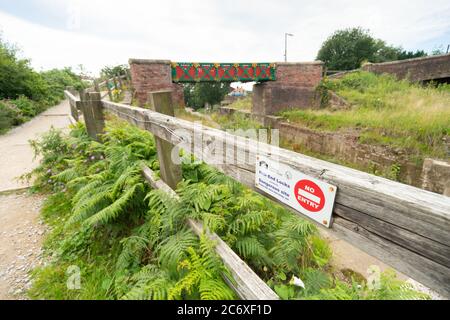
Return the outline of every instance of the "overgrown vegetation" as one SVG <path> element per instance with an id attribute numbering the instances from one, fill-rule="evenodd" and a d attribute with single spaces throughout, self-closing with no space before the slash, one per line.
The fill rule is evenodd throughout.
<path id="1" fill-rule="evenodd" d="M 83 87 L 83 84 L 79 77 L 68 68 L 60 70 L 55 69 L 39 73 L 33 70 L 30 66 L 29 60 L 19 58 L 18 49 L 4 41 L 0 37 L 0 134 L 5 132 L 12 127 L 21 124 L 48 108 L 60 102 L 63 98 L 63 92 L 66 86 L 72 86 L 79 89 Z"/>
<path id="2" fill-rule="evenodd" d="M 34 285 L 29 292 L 30 297 L 38 299 L 232 299 L 237 298 L 222 277 L 231 277 L 214 252 L 214 244 L 203 237 L 199 238 L 186 228 L 184 222 L 187 217 L 201 220 L 208 229 L 217 233 L 284 299 L 373 299 L 426 298 L 406 285 L 383 275 L 379 287 L 371 288 L 363 282 L 353 279 L 343 282 L 335 279 L 328 264 L 331 253 L 327 245 L 318 235 L 314 225 L 289 213 L 204 164 L 194 162 L 186 155 L 183 167 L 183 180 L 177 191 L 181 199 L 177 201 L 158 190 L 152 190 L 143 180 L 139 170 L 143 162 L 157 172 L 158 165 L 153 137 L 148 133 L 127 125 L 115 123 L 109 125 L 102 144 L 89 139 L 82 125 L 77 125 L 67 136 L 56 130 L 49 131 L 41 140 L 32 142 L 36 152 L 42 156 L 41 165 L 31 174 L 36 177 L 35 189 L 51 193 L 43 209 L 42 216 L 52 229 L 45 240 L 45 250 L 48 261 L 47 265 L 33 272 Z M 74 270 L 80 272 L 80 286 L 68 287 Z M 305 288 L 293 284 L 294 276 L 304 280 Z"/>
<path id="3" fill-rule="evenodd" d="M 212 106 L 221 102 L 229 91 L 229 83 L 219 82 L 199 82 L 194 84 L 188 83 L 184 83 L 184 96 L 186 105 L 194 109 L 198 109 L 203 108 L 208 104 Z"/>
<path id="4" fill-rule="evenodd" d="M 229 105 L 228 106 L 228 107 L 239 110 L 247 111 L 251 111 L 252 107 L 252 94 L 251 96 L 250 94 L 246 96 L 238 99 Z"/>
<path id="5" fill-rule="evenodd" d="M 322 45 L 317 55 L 317 59 L 323 61 L 326 67 L 332 70 L 351 70 L 359 68 L 365 62 L 370 62 L 374 63 L 408 59 L 426 56 L 427 54 L 422 50 L 414 52 L 406 51 L 399 47 L 388 45 L 383 40 L 374 38 L 368 30 L 359 27 L 340 30 L 335 31 Z"/>
<path id="6" fill-rule="evenodd" d="M 346 129 L 357 130 L 360 135 L 360 142 L 372 143 L 386 145 L 401 149 L 415 159 L 422 159 L 426 156 L 441 158 L 447 158 L 446 141 L 450 135 L 450 87 L 446 85 L 424 87 L 404 81 L 399 81 L 388 75 L 377 75 L 367 72 L 360 71 L 346 75 L 343 79 L 325 80 L 324 86 L 336 92 L 352 105 L 350 109 L 334 111 L 328 109 L 314 110 L 293 110 L 282 112 L 282 116 L 293 122 L 303 124 L 309 127 L 326 130 L 337 130 Z"/>

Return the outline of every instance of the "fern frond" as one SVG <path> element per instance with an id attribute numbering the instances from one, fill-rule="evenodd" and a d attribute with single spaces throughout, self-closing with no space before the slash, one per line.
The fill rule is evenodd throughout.
<path id="1" fill-rule="evenodd" d="M 169 292 L 173 286 L 174 283 L 167 274 L 156 266 L 152 265 L 147 265 L 140 270 L 137 274 L 133 276 L 132 280 L 135 284 L 130 291 L 125 294 L 121 299 L 126 300 L 166 300 L 169 296 Z"/>
<path id="2" fill-rule="evenodd" d="M 253 211 L 242 214 L 238 214 L 229 226 L 229 232 L 240 235 L 245 235 L 255 231 L 259 231 L 261 227 L 264 223 L 267 215 L 265 211 Z"/>
<path id="3" fill-rule="evenodd" d="M 122 250 L 117 259 L 116 266 L 116 270 L 123 270 L 127 269 L 131 266 L 137 266 L 141 261 L 143 254 L 148 248 L 148 242 L 149 242 L 146 238 L 137 236 L 132 236 L 121 240 Z"/>
<path id="4" fill-rule="evenodd" d="M 185 258 L 188 248 L 192 247 L 196 247 L 198 243 L 198 238 L 189 230 L 185 229 L 163 240 L 160 244 L 158 248 L 158 258 L 160 262 L 161 266 L 167 268 L 172 273 L 177 273 L 177 266 L 180 261 Z"/>
<path id="5" fill-rule="evenodd" d="M 114 220 L 121 214 L 123 214 L 126 208 L 132 201 L 137 193 L 143 191 L 144 185 L 141 183 L 133 186 L 127 190 L 115 201 L 107 207 L 103 209 L 86 220 L 84 221 L 88 225 L 93 226 L 97 224 L 104 224 Z"/>
<path id="6" fill-rule="evenodd" d="M 252 258 L 263 259 L 267 254 L 267 252 L 264 246 L 254 237 L 242 237 L 244 238 L 239 238 L 234 245 L 240 255 L 245 258 Z"/>
<path id="7" fill-rule="evenodd" d="M 96 194 L 91 195 L 81 198 L 79 202 L 74 206 L 72 215 L 70 217 L 67 222 L 68 227 L 69 226 L 75 223 L 80 222 L 86 219 L 111 204 L 110 191 L 109 185 L 107 186 L 103 186 L 102 190 L 98 190 Z"/>

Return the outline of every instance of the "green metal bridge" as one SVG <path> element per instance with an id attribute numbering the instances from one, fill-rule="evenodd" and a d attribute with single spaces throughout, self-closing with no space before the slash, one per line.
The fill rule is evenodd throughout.
<path id="1" fill-rule="evenodd" d="M 276 73 L 276 67 L 275 63 L 196 63 L 172 62 L 172 81 L 177 82 L 255 82 L 272 81 L 276 80 L 275 71 Z"/>

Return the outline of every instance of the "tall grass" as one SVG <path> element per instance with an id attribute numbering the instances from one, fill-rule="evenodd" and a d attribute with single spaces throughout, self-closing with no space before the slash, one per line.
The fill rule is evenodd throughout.
<path id="1" fill-rule="evenodd" d="M 252 107 L 252 96 L 250 95 L 239 99 L 238 99 L 229 105 L 228 107 L 235 109 L 240 110 L 250 111 Z"/>
<path id="2" fill-rule="evenodd" d="M 450 134 L 450 86 L 442 85 L 436 88 L 430 86 L 424 87 L 404 81 L 397 81 L 392 76 L 386 75 L 379 76 L 368 72 L 357 72 L 348 75 L 341 79 L 327 82 L 327 86 L 346 99 L 352 105 L 349 109 L 334 111 L 328 109 L 314 110 L 293 110 L 282 112 L 281 115 L 293 122 L 302 124 L 314 128 L 335 131 L 345 129 L 354 129 L 361 133 L 360 138 L 361 142 L 375 143 L 387 145 L 404 149 L 411 155 L 419 157 L 432 156 L 442 158 L 448 157 L 445 140 Z"/>

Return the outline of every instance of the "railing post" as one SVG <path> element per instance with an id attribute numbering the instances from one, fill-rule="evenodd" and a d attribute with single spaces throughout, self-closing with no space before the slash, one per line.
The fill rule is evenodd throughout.
<path id="1" fill-rule="evenodd" d="M 171 156 L 174 145 L 160 138 L 155 136 L 155 138 L 160 168 L 160 175 L 163 181 L 173 189 L 175 190 L 178 183 L 182 180 L 181 169 L 181 165 L 173 163 Z M 174 117 L 174 110 L 172 100 L 172 91 L 158 91 L 149 93 L 148 101 L 152 109 L 157 112 Z"/>
<path id="2" fill-rule="evenodd" d="M 95 92 L 99 92 L 101 91 L 98 83 L 97 79 L 94 79 L 94 86 Z"/>
<path id="3" fill-rule="evenodd" d="M 90 137 L 100 142 L 100 136 L 104 131 L 104 118 L 102 109 L 101 96 L 99 92 L 86 93 L 85 90 L 80 90 L 80 103 L 87 132 Z"/>
<path id="4" fill-rule="evenodd" d="M 118 75 L 116 76 L 119 83 L 120 89 L 123 90 L 123 84 L 120 74 L 116 74 Z"/>
<path id="5" fill-rule="evenodd" d="M 106 87 L 108 92 L 109 100 L 112 101 L 113 101 L 113 98 L 110 86 L 108 85 L 110 84 L 108 78 L 106 81 Z"/>
<path id="6" fill-rule="evenodd" d="M 79 121 L 79 117 L 78 110 L 76 104 L 76 102 L 69 99 L 69 103 L 70 107 L 71 115 L 75 121 Z M 73 86 L 69 86 L 65 88 L 67 89 L 66 90 L 73 94 L 76 92 L 76 91 Z"/>
<path id="7" fill-rule="evenodd" d="M 89 104 L 89 100 L 88 93 L 83 89 L 79 91 L 80 99 L 80 106 L 88 135 L 93 138 L 97 137 L 96 136 L 95 132 L 95 128 L 93 120 L 93 115 L 90 108 Z"/>
<path id="8" fill-rule="evenodd" d="M 115 88 L 117 90 L 118 87 L 117 82 L 116 76 L 113 76 L 112 78 L 114 86 L 114 90 Z"/>
<path id="9" fill-rule="evenodd" d="M 95 133 L 95 137 L 92 137 L 98 141 L 101 141 L 101 135 L 103 135 L 104 134 L 105 122 L 103 110 L 103 106 L 101 100 L 101 93 L 99 92 L 91 92 L 88 94 L 89 100 L 89 108 L 92 113 L 92 116 Z"/>

